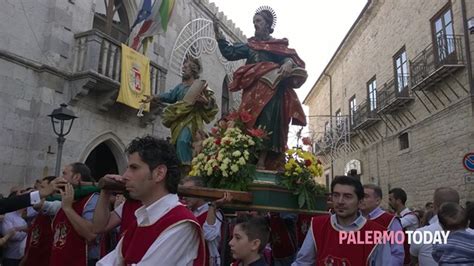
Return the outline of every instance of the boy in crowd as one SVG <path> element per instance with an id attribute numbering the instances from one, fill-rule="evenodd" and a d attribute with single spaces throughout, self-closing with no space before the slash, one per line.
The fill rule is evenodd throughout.
<path id="1" fill-rule="evenodd" d="M 257 217 L 242 216 L 237 218 L 237 221 L 233 231 L 233 237 L 229 244 L 233 257 L 236 261 L 231 265 L 238 266 L 266 266 L 267 264 L 261 254 L 265 247 L 269 239 L 270 230 L 269 229 L 268 223 L 264 217 L 257 216 Z"/>

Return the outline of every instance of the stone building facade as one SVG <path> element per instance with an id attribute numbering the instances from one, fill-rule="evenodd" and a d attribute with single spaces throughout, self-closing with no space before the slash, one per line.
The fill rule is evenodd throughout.
<path id="1" fill-rule="evenodd" d="M 156 105 L 142 118 L 137 117 L 137 111 L 115 102 L 120 84 L 120 43 L 127 40 L 131 23 L 121 0 L 105 1 L 114 4 L 115 13 L 113 19 L 107 20 L 106 5 L 103 0 L 69 1 L 48 0 L 28 1 L 5 0 L 0 9 L 0 119 L 0 193 L 6 193 L 12 185 L 31 186 L 35 179 L 54 173 L 57 150 L 57 143 L 48 114 L 65 102 L 79 118 L 75 120 L 70 134 L 66 136 L 61 165 L 78 161 L 88 163 L 96 177 L 108 172 L 120 172 L 126 168 L 126 158 L 123 153 L 125 147 L 134 137 L 151 134 L 164 138 L 169 135 L 169 131 L 161 125 L 160 110 Z M 214 90 L 221 110 L 217 118 L 226 110 L 239 105 L 240 95 L 229 93 L 226 86 L 232 72 L 241 62 L 230 63 L 225 61 L 216 48 L 211 20 L 216 14 L 228 39 L 244 41 L 245 37 L 240 30 L 220 12 L 215 5 L 205 0 L 176 0 L 174 10 L 166 33 L 155 37 L 146 54 L 151 59 L 151 73 L 152 95 L 171 89 L 180 82 L 181 64 L 186 54 L 201 58 L 204 68 L 202 76 Z"/>
<path id="2" fill-rule="evenodd" d="M 437 187 L 446 186 L 453 187 L 459 191 L 463 201 L 474 200 L 474 174 L 463 167 L 463 159 L 466 154 L 474 152 L 474 96 L 472 64 L 474 41 L 473 29 L 468 27 L 474 23 L 474 2 L 462 0 L 429 0 L 417 1 L 371 0 L 367 4 L 304 101 L 309 107 L 309 128 L 313 141 L 313 151 L 323 159 L 325 167 L 325 180 L 328 184 L 333 176 L 345 174 L 351 169 L 357 169 L 362 182 L 379 184 L 387 196 L 390 188 L 400 187 L 407 191 L 409 207 L 421 207 L 426 201 L 432 201 L 433 192 Z"/>

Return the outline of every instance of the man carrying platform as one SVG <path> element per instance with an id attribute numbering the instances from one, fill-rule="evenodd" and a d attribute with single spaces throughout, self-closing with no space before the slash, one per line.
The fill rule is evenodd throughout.
<path id="1" fill-rule="evenodd" d="M 140 200 L 143 205 L 135 211 L 136 221 L 128 227 L 115 249 L 99 261 L 97 265 L 129 265 L 133 264 L 150 265 L 204 265 L 206 260 L 204 241 L 199 224 L 194 216 L 185 206 L 180 203 L 176 194 L 179 181 L 179 163 L 174 148 L 167 141 L 157 139 L 151 136 L 133 139 L 126 150 L 128 157 L 128 165 L 123 177 L 126 189 L 132 198 Z"/>
<path id="2" fill-rule="evenodd" d="M 378 224 L 365 218 L 358 210 L 364 195 L 364 190 L 359 180 L 346 176 L 338 176 L 331 182 L 331 190 L 335 213 L 330 215 L 325 215 L 314 217 L 303 244 L 297 255 L 296 261 L 291 265 L 351 265 L 355 266 L 376 265 L 390 265 L 391 250 L 389 244 L 375 244 L 365 240 L 365 232 L 376 231 L 382 232 L 386 229 Z M 341 232 L 349 233 L 352 232 L 360 233 L 362 243 L 350 243 L 341 238 Z"/>

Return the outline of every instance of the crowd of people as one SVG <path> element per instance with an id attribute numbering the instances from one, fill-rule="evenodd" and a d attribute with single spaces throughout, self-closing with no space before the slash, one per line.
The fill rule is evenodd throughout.
<path id="1" fill-rule="evenodd" d="M 125 184 L 125 190 L 119 194 L 107 188 L 99 189 L 93 181 L 87 166 L 81 163 L 68 164 L 60 177 L 49 176 L 37 181 L 32 189 L 12 188 L 8 198 L 0 200 L 2 212 L 9 211 L 2 216 L 1 229 L 2 265 L 210 265 L 307 265 L 474 265 L 474 236 L 473 205 L 463 208 L 459 203 L 459 193 L 450 187 L 437 188 L 434 194 L 432 203 L 427 203 L 424 217 L 420 217 L 421 211 L 411 210 L 405 205 L 408 196 L 402 188 L 391 188 L 387 200 L 392 211 L 386 211 L 380 207 L 383 197 L 381 188 L 373 184 L 362 185 L 356 178 L 349 176 L 339 176 L 332 180 L 328 203 L 329 211 L 313 216 L 290 213 L 239 212 L 226 217 L 218 208 L 232 201 L 232 195 L 226 192 L 222 198 L 210 203 L 201 198 L 177 197 L 177 185 L 204 187 L 203 178 L 191 176 L 181 177 L 179 162 L 173 145 L 166 141 L 149 136 L 133 139 L 127 148 L 128 166 L 123 175 L 108 175 L 102 178 Z M 374 243 L 340 243 L 340 232 L 401 231 L 407 230 L 434 231 L 450 230 L 450 234 L 445 244 Z M 28 198 L 24 206 L 18 204 L 21 198 Z M 434 215 L 428 220 L 431 210 Z"/>

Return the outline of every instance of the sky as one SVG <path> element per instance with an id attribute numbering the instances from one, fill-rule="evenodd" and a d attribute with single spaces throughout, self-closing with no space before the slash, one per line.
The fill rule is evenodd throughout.
<path id="1" fill-rule="evenodd" d="M 295 48 L 300 57 L 305 61 L 308 78 L 305 84 L 296 91 L 301 102 L 302 102 L 328 63 L 367 2 L 367 0 L 295 0 L 291 1 L 285 0 L 242 0 L 238 1 L 224 0 L 209 0 L 217 5 L 222 12 L 240 28 L 247 37 L 253 36 L 254 32 L 252 21 L 253 15 L 258 7 L 265 5 L 271 6 L 277 15 L 277 22 L 272 36 L 276 38 L 288 37 L 290 48 Z M 297 128 L 291 128 L 288 140 L 294 139 Z"/>

